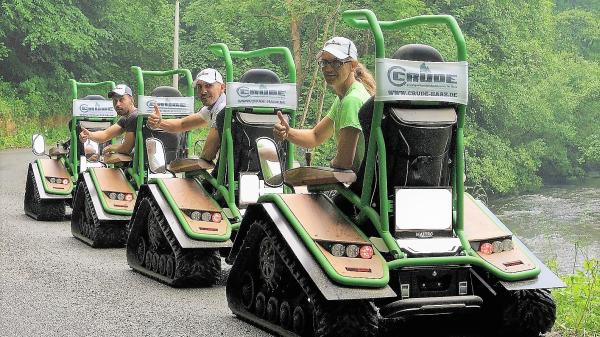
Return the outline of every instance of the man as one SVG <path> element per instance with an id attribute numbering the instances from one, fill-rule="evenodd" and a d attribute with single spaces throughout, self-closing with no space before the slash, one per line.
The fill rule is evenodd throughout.
<path id="1" fill-rule="evenodd" d="M 113 105 L 120 118 L 117 123 L 112 125 L 104 130 L 92 132 L 82 127 L 82 131 L 79 135 L 80 141 L 83 143 L 89 139 L 97 143 L 104 143 L 124 133 L 125 133 L 124 140 L 121 144 L 112 144 L 104 147 L 103 154 L 117 153 L 130 154 L 135 144 L 135 137 L 137 112 L 132 95 L 132 91 L 126 84 L 119 84 L 113 90 L 108 93 L 108 97 L 112 99 Z"/>
<path id="2" fill-rule="evenodd" d="M 225 92 L 225 85 L 221 75 L 216 69 L 207 68 L 198 73 L 193 84 L 196 89 L 196 95 L 202 101 L 203 106 L 197 113 L 178 119 L 162 119 L 159 107 L 155 104 L 154 111 L 148 118 L 147 123 L 149 127 L 162 130 L 173 133 L 187 131 L 208 125 L 210 128 L 201 158 L 210 161 L 214 160 L 219 150 L 220 144 L 220 138 L 217 126 L 217 116 L 225 107 L 226 99 Z"/>

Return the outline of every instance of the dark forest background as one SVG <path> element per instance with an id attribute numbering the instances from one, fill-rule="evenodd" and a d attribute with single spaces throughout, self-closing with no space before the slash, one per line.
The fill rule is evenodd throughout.
<path id="1" fill-rule="evenodd" d="M 180 67 L 190 69 L 193 74 L 208 66 L 224 71 L 223 63 L 208 51 L 208 44 L 224 42 L 233 50 L 248 50 L 271 46 L 286 46 L 292 50 L 295 58 L 299 90 L 299 124 L 309 127 L 314 125 L 333 98 L 317 68 L 315 56 L 325 40 L 334 35 L 346 36 L 356 43 L 361 61 L 374 71 L 374 42 L 369 31 L 354 30 L 342 22 L 339 13 L 347 9 L 370 8 L 382 20 L 394 20 L 422 14 L 451 14 L 456 18 L 466 37 L 470 68 L 470 101 L 466 131 L 468 184 L 480 186 L 493 193 L 516 193 L 535 190 L 546 184 L 573 183 L 600 169 L 600 22 L 600 1 L 526 0 L 506 1 L 472 0 L 440 1 L 418 0 L 354 1 L 328 0 L 268 0 L 254 1 L 232 0 L 181 0 Z M 129 67 L 136 64 L 144 69 L 163 70 L 172 68 L 174 1 L 158 0 L 79 0 L 0 0 L 0 148 L 27 147 L 32 133 L 42 131 L 52 140 L 64 139 L 71 106 L 68 78 L 88 83 L 109 80 L 134 84 Z M 388 53 L 407 43 L 433 44 L 449 60 L 454 60 L 456 52 L 454 44 L 444 27 L 428 27 L 385 33 Z M 259 63 L 237 62 L 236 77 L 249 68 L 268 67 L 286 74 L 282 59 L 273 58 Z M 317 162 L 332 156 L 333 144 L 329 143 L 316 150 Z M 159 84 L 170 84 L 169 78 Z"/>

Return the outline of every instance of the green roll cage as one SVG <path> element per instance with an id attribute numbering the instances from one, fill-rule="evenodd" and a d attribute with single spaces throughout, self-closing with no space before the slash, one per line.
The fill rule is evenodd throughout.
<path id="1" fill-rule="evenodd" d="M 391 270 L 407 266 L 425 266 L 455 264 L 469 264 L 481 267 L 500 279 L 508 281 L 517 281 L 536 277 L 541 272 L 538 265 L 533 270 L 511 273 L 503 272 L 479 257 L 469 244 L 464 232 L 464 126 L 466 110 L 466 105 L 459 105 L 456 138 L 455 164 L 452 173 L 452 194 L 455 225 L 454 229 L 461 243 L 464 256 L 409 258 L 402 252 L 390 231 L 389 226 L 390 200 L 388 200 L 385 144 L 381 127 L 384 104 L 380 101 L 375 101 L 369 143 L 366 160 L 366 167 L 361 196 L 359 197 L 343 186 L 335 185 L 336 190 L 343 195 L 360 210 L 360 221 L 367 219 L 371 221 L 379 233 L 394 259 L 386 263 Z M 352 27 L 360 29 L 370 29 L 373 34 L 375 42 L 376 58 L 385 58 L 385 48 L 382 30 L 397 30 L 417 25 L 445 25 L 450 31 L 456 44 L 458 61 L 467 61 L 467 51 L 464 37 L 454 17 L 447 15 L 426 15 L 393 21 L 378 21 L 374 13 L 368 9 L 348 10 L 342 13 L 343 20 Z M 369 199 L 373 189 L 374 172 L 376 168 L 380 174 L 378 179 L 380 212 L 378 214 L 369 204 Z M 376 155 L 380 162 L 377 168 Z"/>
<path id="2" fill-rule="evenodd" d="M 97 121 L 110 121 L 111 123 L 115 123 L 117 119 L 116 117 L 112 118 L 100 118 L 78 117 L 72 117 L 70 123 L 70 148 L 69 157 L 65 162 L 73 180 L 77 180 L 79 162 L 78 153 L 78 137 L 76 130 L 77 123 L 82 120 Z M 71 96 L 72 100 L 76 100 L 78 97 L 78 88 L 90 88 L 94 89 L 98 88 L 106 87 L 111 90 L 115 88 L 115 82 L 111 81 L 97 82 L 78 82 L 73 79 L 68 80 L 71 90 Z"/>
<path id="3" fill-rule="evenodd" d="M 209 46 L 209 49 L 216 55 L 224 59 L 226 68 L 226 83 L 233 82 L 233 58 L 247 59 L 280 55 L 284 56 L 288 71 L 288 78 L 290 82 L 296 83 L 296 70 L 292 55 L 289 49 L 285 47 L 270 47 L 249 51 L 230 51 L 227 45 L 222 43 L 217 43 Z M 234 205 L 235 197 L 234 170 L 230 169 L 225 172 L 226 168 L 225 165 L 219 165 L 217 179 L 205 173 L 204 178 L 208 181 L 222 194 L 228 205 Z M 225 118 L 223 130 L 223 138 L 219 153 L 219 162 L 223 163 L 227 162 L 227 167 L 234 168 L 233 140 L 231 129 L 232 107 L 226 107 L 225 112 Z M 285 166 L 286 170 L 292 168 L 294 157 L 295 146 L 290 142 L 288 142 L 287 155 Z M 296 109 L 282 109 L 283 113 L 289 114 L 290 118 L 290 126 L 295 127 Z M 253 108 L 253 113 L 274 113 L 275 109 L 271 108 Z M 241 221 L 241 216 L 237 210 L 237 206 L 229 208 L 237 211 L 236 217 Z M 225 182 L 229 182 L 226 189 L 224 186 Z M 284 191 L 289 192 L 289 188 L 286 187 Z"/>
<path id="4" fill-rule="evenodd" d="M 144 119 L 148 117 L 144 114 L 138 114 L 136 120 L 136 135 L 134 151 L 133 167 L 126 169 L 136 186 L 136 190 L 140 188 L 142 184 L 146 181 L 146 177 L 144 169 L 144 152 L 145 147 L 142 132 Z M 162 77 L 171 76 L 176 74 L 182 76 L 186 82 L 187 91 L 185 96 L 190 97 L 194 97 L 193 81 L 191 72 L 187 69 L 176 69 L 161 71 L 147 70 L 143 70 L 138 66 L 132 66 L 131 69 L 136 80 L 136 86 L 138 97 L 143 96 L 145 91 L 144 76 L 149 77 Z M 187 139 L 188 147 L 191 142 L 191 134 L 188 132 Z"/>

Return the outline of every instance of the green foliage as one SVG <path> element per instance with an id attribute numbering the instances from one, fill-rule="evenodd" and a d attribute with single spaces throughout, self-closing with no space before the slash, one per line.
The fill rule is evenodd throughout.
<path id="1" fill-rule="evenodd" d="M 560 332 L 563 337 L 590 337 L 600 335 L 600 260 L 597 259 L 585 260 L 583 269 L 577 270 L 575 274 L 561 277 L 568 287 L 553 291 L 553 296 L 557 305 L 557 319 L 553 330 Z"/>
<path id="2" fill-rule="evenodd" d="M 325 40 L 333 35 L 346 36 L 356 42 L 361 62 L 374 71 L 374 42 L 369 31 L 353 29 L 341 21 L 339 13 L 347 9 L 370 8 L 384 21 L 424 14 L 451 14 L 456 18 L 465 36 L 469 52 L 470 74 L 470 98 L 466 132 L 468 184 L 476 184 L 496 193 L 511 193 L 534 190 L 546 183 L 562 183 L 580 179 L 587 172 L 600 169 L 600 26 L 597 19 L 600 9 L 597 1 L 536 0 L 532 1 L 443 0 L 331 1 L 304 0 L 224 1 L 181 0 L 180 66 L 196 73 L 207 66 L 223 70 L 223 62 L 209 52 L 208 45 L 217 42 L 226 43 L 231 49 L 248 50 L 271 46 L 286 46 L 293 50 L 291 27 L 293 21 L 297 24 L 300 48 L 297 54 L 300 117 L 306 111 L 305 127 L 314 126 L 333 101 L 334 95 L 324 84 L 315 62 L 315 56 Z M 62 130 L 69 116 L 70 104 L 66 79 L 71 78 L 88 82 L 110 80 L 132 84 L 130 65 L 138 65 L 145 69 L 171 69 L 174 3 L 167 0 L 109 0 L 101 2 L 88 0 L 6 0 L 1 3 L 0 44 L 0 147 L 27 146 L 30 132 L 41 129 Z M 407 42 L 432 44 L 450 61 L 455 60 L 456 50 L 447 28 L 426 26 L 384 33 L 388 54 Z M 285 82 L 287 72 L 280 56 L 262 60 L 236 60 L 235 80 L 247 69 L 261 67 L 273 68 Z M 333 140 L 315 149 L 314 164 L 326 165 L 336 152 Z M 147 88 L 168 84 L 171 79 L 163 78 L 149 81 Z M 307 97 L 313 83 L 311 101 Z"/>

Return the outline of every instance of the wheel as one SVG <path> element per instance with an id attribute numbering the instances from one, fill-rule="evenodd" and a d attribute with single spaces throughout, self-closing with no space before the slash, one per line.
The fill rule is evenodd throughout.
<path id="1" fill-rule="evenodd" d="M 242 275 L 241 297 L 242 305 L 249 311 L 252 307 L 255 294 L 255 288 L 254 281 L 250 273 L 247 271 Z"/>
<path id="2" fill-rule="evenodd" d="M 292 316 L 292 325 L 293 331 L 300 335 L 304 333 L 305 329 L 306 322 L 305 315 L 303 308 L 300 306 L 296 306 L 294 309 Z"/>
<path id="3" fill-rule="evenodd" d="M 272 296 L 268 299 L 268 301 L 266 307 L 266 319 L 273 323 L 277 323 L 279 319 L 279 301 L 276 297 Z"/>
<path id="4" fill-rule="evenodd" d="M 143 237 L 140 236 L 139 238 L 138 245 L 136 251 L 136 257 L 140 264 L 143 264 L 146 253 L 146 243 Z"/>
<path id="5" fill-rule="evenodd" d="M 159 265 L 158 267 L 159 261 L 159 254 L 156 252 L 155 251 L 152 255 L 152 271 L 157 272 L 159 272 L 158 271 Z"/>
<path id="6" fill-rule="evenodd" d="M 166 274 L 167 277 L 172 278 L 174 277 L 175 266 L 174 257 L 170 255 L 167 257 L 165 270 Z"/>
<path id="7" fill-rule="evenodd" d="M 265 314 L 265 308 L 266 304 L 265 301 L 266 301 L 264 293 L 260 292 L 256 295 L 255 302 L 255 311 L 257 316 L 261 318 L 264 318 Z"/>
<path id="8" fill-rule="evenodd" d="M 282 301 L 282 302 L 279 309 L 279 320 L 282 327 L 289 330 L 291 328 L 292 324 L 292 317 L 291 307 L 288 301 Z"/>
<path id="9" fill-rule="evenodd" d="M 145 265 L 148 270 L 151 270 L 152 268 L 152 255 L 153 255 L 151 251 L 149 250 L 148 250 L 145 255 Z"/>
<path id="10" fill-rule="evenodd" d="M 161 275 L 165 275 L 166 273 L 166 267 L 167 255 L 163 254 L 161 255 L 160 256 L 158 262 L 158 271 Z"/>
<path id="11" fill-rule="evenodd" d="M 272 239 L 268 237 L 264 237 L 260 243 L 259 254 L 259 268 L 261 276 L 267 285 L 272 289 L 276 289 L 281 281 L 283 264 L 279 257 L 277 255 Z"/>
<path id="12" fill-rule="evenodd" d="M 498 292 L 497 310 L 499 311 L 498 322 L 501 332 L 511 332 L 512 336 L 524 337 L 537 336 L 545 333 L 551 330 L 556 318 L 556 307 L 548 289 L 530 289 L 526 290 L 508 291 Z"/>

